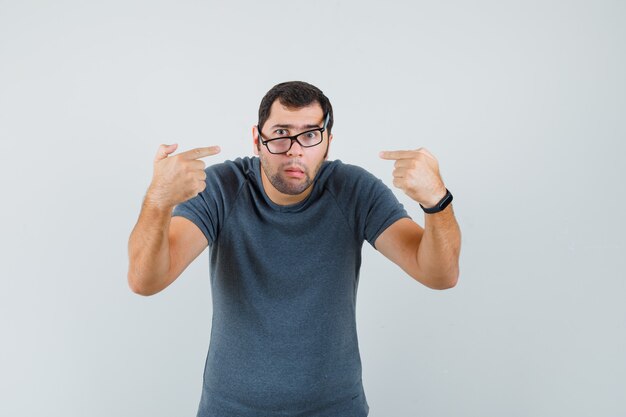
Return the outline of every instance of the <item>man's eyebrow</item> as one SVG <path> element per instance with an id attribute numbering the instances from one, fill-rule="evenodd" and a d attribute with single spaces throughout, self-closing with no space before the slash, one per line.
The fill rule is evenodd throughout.
<path id="1" fill-rule="evenodd" d="M 298 126 L 291 124 L 276 124 L 271 127 L 272 130 L 276 128 L 287 128 L 291 129 L 296 128 L 308 129 L 321 128 L 321 126 L 314 124 L 309 124 Z"/>

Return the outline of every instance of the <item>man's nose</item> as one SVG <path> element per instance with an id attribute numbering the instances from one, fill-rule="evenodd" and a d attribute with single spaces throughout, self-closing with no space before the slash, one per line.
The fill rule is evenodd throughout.
<path id="1" fill-rule="evenodd" d="M 288 150 L 287 155 L 290 156 L 302 156 L 303 152 L 303 148 L 302 147 L 296 140 L 292 140 L 291 148 Z"/>

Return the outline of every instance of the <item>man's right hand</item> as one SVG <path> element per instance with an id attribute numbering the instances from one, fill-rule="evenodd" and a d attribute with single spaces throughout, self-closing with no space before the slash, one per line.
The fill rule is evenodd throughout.
<path id="1" fill-rule="evenodd" d="M 166 145 L 161 144 L 154 160 L 154 169 L 152 181 L 145 198 L 151 203 L 159 207 L 171 209 L 178 204 L 196 196 L 206 188 L 206 175 L 205 170 L 206 164 L 198 159 L 217 154 L 221 149 L 217 146 L 198 148 L 167 157 L 177 149 L 178 144 Z"/>

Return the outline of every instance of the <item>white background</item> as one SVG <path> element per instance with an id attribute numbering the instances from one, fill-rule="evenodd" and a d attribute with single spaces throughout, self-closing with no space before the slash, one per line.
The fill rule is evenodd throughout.
<path id="1" fill-rule="evenodd" d="M 620 1 L 262 1 L 0 1 L 0 175 L 2 198 L 0 321 L 0 416 L 195 416 L 210 333 L 211 309 L 207 251 L 202 254 L 170 288 L 150 298 L 135 295 L 127 288 L 127 242 L 151 178 L 153 157 L 160 143 L 179 142 L 179 151 L 218 143 L 224 151 L 206 163 L 252 154 L 251 132 L 262 96 L 277 82 L 303 79 L 321 88 L 334 104 L 336 124 L 330 158 L 364 166 L 391 186 L 391 163 L 378 158 L 379 150 L 427 147 L 439 160 L 443 177 L 454 196 L 454 208 L 463 232 L 460 284 L 452 290 L 432 291 L 416 282 L 366 244 L 357 311 L 365 390 L 372 417 L 625 416 L 626 350 L 624 167 L 626 132 L 626 5 Z M 420 208 L 395 190 L 414 218 L 424 224 Z"/>

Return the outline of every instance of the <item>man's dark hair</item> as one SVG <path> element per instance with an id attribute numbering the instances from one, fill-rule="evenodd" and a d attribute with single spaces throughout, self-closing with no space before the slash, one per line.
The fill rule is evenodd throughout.
<path id="1" fill-rule="evenodd" d="M 297 109 L 308 106 L 315 102 L 319 103 L 323 111 L 323 115 L 330 114 L 327 126 L 328 135 L 333 127 L 333 113 L 332 106 L 329 100 L 320 89 L 308 83 L 300 81 L 290 81 L 277 84 L 268 91 L 262 100 L 259 109 L 258 127 L 260 132 L 270 115 L 270 108 L 277 98 L 281 104 L 290 109 Z"/>

